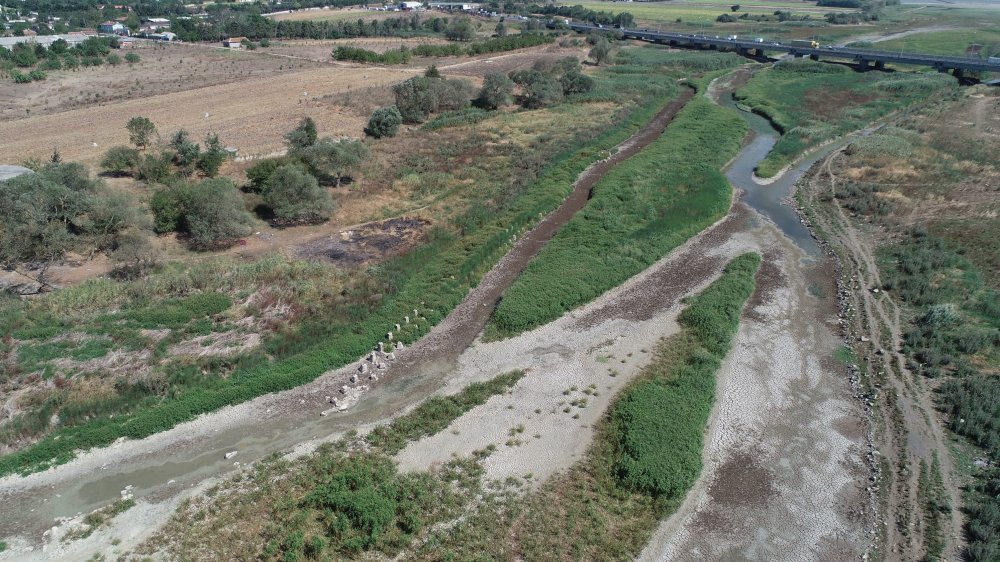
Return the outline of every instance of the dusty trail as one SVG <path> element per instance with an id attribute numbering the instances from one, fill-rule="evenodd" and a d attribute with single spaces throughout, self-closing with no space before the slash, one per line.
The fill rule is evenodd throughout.
<path id="1" fill-rule="evenodd" d="M 915 560 L 923 554 L 923 516 L 917 495 L 917 484 L 920 460 L 930 463 L 934 454 L 938 456 L 953 510 L 944 531 L 948 545 L 944 552 L 947 559 L 956 559 L 963 544 L 962 519 L 957 506 L 961 505 L 961 492 L 946 438 L 930 396 L 930 390 L 907 367 L 904 355 L 900 352 L 903 330 L 900 309 L 892 298 L 877 289 L 882 285 L 873 251 L 874 244 L 858 230 L 837 203 L 817 203 L 821 194 L 834 195 L 837 180 L 833 165 L 842 152 L 836 151 L 824 160 L 804 192 L 814 208 L 825 211 L 816 214 L 817 225 L 827 233 L 836 247 L 841 249 L 840 260 L 844 270 L 843 281 L 850 285 L 841 287 L 841 295 L 846 301 L 849 312 L 853 312 L 849 326 L 850 340 L 855 349 L 862 351 L 862 362 L 868 364 L 869 375 L 878 395 L 876 405 L 882 412 L 875 436 L 878 446 L 894 473 L 884 480 L 891 483 L 883 508 L 885 554 L 886 560 Z"/>

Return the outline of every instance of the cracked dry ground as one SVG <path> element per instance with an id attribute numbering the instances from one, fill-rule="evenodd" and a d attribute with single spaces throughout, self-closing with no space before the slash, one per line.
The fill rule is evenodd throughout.
<path id="1" fill-rule="evenodd" d="M 717 401 L 707 431 L 703 473 L 677 512 L 660 527 L 639 559 L 648 561 L 723 560 L 843 561 L 861 558 L 874 539 L 867 462 L 867 415 L 855 394 L 847 367 L 832 357 L 840 344 L 834 268 L 828 257 L 810 258 L 766 222 L 757 234 L 764 257 L 756 292 L 746 307 L 734 345 L 717 376 Z"/>

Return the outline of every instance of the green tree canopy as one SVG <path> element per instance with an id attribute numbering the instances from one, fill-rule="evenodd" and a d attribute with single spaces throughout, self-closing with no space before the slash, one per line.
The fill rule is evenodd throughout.
<path id="1" fill-rule="evenodd" d="M 484 82 L 475 101 L 476 105 L 485 109 L 493 110 L 498 108 L 507 104 L 515 86 L 514 82 L 506 75 L 501 72 L 487 73 L 484 77 Z"/>
<path id="2" fill-rule="evenodd" d="M 304 117 L 296 128 L 289 132 L 285 137 L 290 150 L 304 149 L 313 145 L 317 142 L 318 136 L 316 125 L 312 118 L 308 117 Z"/>
<path id="3" fill-rule="evenodd" d="M 252 218 L 245 208 L 243 199 L 230 180 L 223 178 L 215 178 L 196 182 L 183 182 L 156 192 L 150 203 L 156 222 L 155 227 L 158 232 L 175 231 L 186 235 L 187 242 L 193 249 L 202 250 L 231 246 L 239 238 L 251 233 Z"/>
<path id="4" fill-rule="evenodd" d="M 376 108 L 372 113 L 365 132 L 370 135 L 376 138 L 391 137 L 396 135 L 402 122 L 402 118 L 398 109 L 394 106 Z"/>
<path id="5" fill-rule="evenodd" d="M 326 220 L 334 208 L 333 201 L 328 190 L 321 187 L 315 178 L 299 166 L 286 164 L 277 168 L 265 182 L 262 194 L 265 202 L 273 210 L 275 224 L 283 226 L 298 224 L 312 224 Z"/>
<path id="6" fill-rule="evenodd" d="M 142 151 L 149 146 L 152 135 L 156 132 L 156 127 L 149 118 L 136 116 L 130 119 L 126 125 L 129 135 L 130 142 Z"/>

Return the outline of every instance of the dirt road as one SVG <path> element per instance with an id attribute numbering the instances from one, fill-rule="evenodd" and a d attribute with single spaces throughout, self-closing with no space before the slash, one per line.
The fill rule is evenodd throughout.
<path id="1" fill-rule="evenodd" d="M 875 404 L 880 414 L 876 434 L 878 447 L 891 474 L 883 474 L 881 480 L 887 488 L 881 505 L 886 559 L 902 561 L 920 559 L 924 553 L 923 536 L 926 527 L 917 492 L 920 460 L 930 465 L 934 454 L 939 458 L 946 488 L 953 506 L 961 506 L 961 492 L 946 438 L 930 396 L 930 389 L 908 369 L 901 349 L 903 326 L 899 308 L 890 296 L 879 290 L 882 284 L 874 254 L 875 242 L 855 226 L 832 196 L 829 203 L 821 203 L 824 197 L 834 194 L 838 179 L 835 172 L 837 159 L 841 157 L 841 151 L 836 151 L 827 157 L 804 185 L 803 193 L 812 208 L 817 210 L 814 221 L 831 239 L 843 266 L 841 293 L 849 319 L 849 341 L 859 353 L 858 362 L 866 372 L 877 397 Z M 958 509 L 953 509 L 944 530 L 946 540 L 945 559 L 957 559 L 962 545 L 962 519 Z"/>

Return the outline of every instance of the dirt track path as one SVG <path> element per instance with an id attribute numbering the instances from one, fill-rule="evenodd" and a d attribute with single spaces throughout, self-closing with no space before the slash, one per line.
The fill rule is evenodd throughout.
<path id="1" fill-rule="evenodd" d="M 953 510 L 944 531 L 948 545 L 945 551 L 946 559 L 956 559 L 962 545 L 962 519 L 957 507 L 961 505 L 961 492 L 944 432 L 925 384 L 908 369 L 901 349 L 903 329 L 900 308 L 886 292 L 876 291 L 882 284 L 874 254 L 874 244 L 856 228 L 840 206 L 834 203 L 823 206 L 824 212 L 817 213 L 818 224 L 841 251 L 841 262 L 844 269 L 844 280 L 849 280 L 850 286 L 841 287 L 841 294 L 853 314 L 849 328 L 852 345 L 863 350 L 862 363 L 867 362 L 870 376 L 876 388 L 882 388 L 876 403 L 881 415 L 877 421 L 882 425 L 876 433 L 877 444 L 895 473 L 884 481 L 891 483 L 884 510 L 886 560 L 915 560 L 923 555 L 923 514 L 916 494 L 920 460 L 930 465 L 933 455 L 938 456 Z M 824 160 L 804 193 L 815 203 L 820 194 L 834 195 L 837 180 L 833 165 L 842 152 L 837 150 Z"/>
<path id="2" fill-rule="evenodd" d="M 573 190 L 556 211 L 547 216 L 523 236 L 499 262 L 492 268 L 449 316 L 402 356 L 388 371 L 388 376 L 436 365 L 449 364 L 467 348 L 482 331 L 502 294 L 556 233 L 578 212 L 587 204 L 594 185 L 614 167 L 636 154 L 660 136 L 679 111 L 694 96 L 694 91 L 683 87 L 678 97 L 661 109 L 649 123 L 627 140 L 616 147 L 611 156 L 592 165 L 579 176 L 573 186 Z"/>

